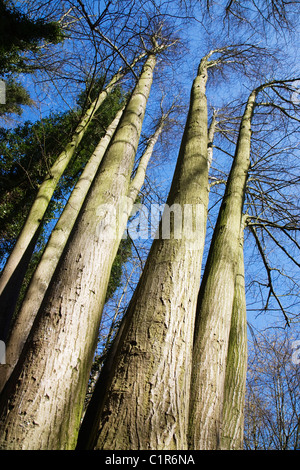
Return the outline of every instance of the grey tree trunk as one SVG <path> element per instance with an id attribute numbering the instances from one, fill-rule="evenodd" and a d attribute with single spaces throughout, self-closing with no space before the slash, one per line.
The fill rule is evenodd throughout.
<path id="1" fill-rule="evenodd" d="M 225 385 L 221 439 L 221 449 L 228 450 L 242 450 L 244 437 L 244 413 L 246 384 L 247 364 L 247 327 L 245 286 L 244 271 L 244 256 L 243 252 L 244 244 L 244 220 L 241 227 L 240 241 L 236 273 L 233 307 L 230 330 L 226 367 Z"/>
<path id="2" fill-rule="evenodd" d="M 127 214 L 131 213 L 135 202 L 138 195 L 144 183 L 147 167 L 150 159 L 153 153 L 154 148 L 159 136 L 164 128 L 165 120 L 169 114 L 163 115 L 163 116 L 156 129 L 153 135 L 149 139 L 145 150 L 139 162 L 135 175 L 132 179 L 129 189 L 127 197 L 128 198 L 127 205 Z M 114 333 L 115 326 L 115 322 L 117 315 L 117 309 L 111 323 L 109 332 L 106 339 L 106 346 L 104 352 L 105 356 Z M 98 369 L 89 380 L 89 386 L 87 392 L 87 396 L 91 397 L 93 393 L 100 372 Z"/>
<path id="3" fill-rule="evenodd" d="M 229 176 L 223 200 L 216 225 L 199 293 L 195 329 L 192 372 L 190 406 L 189 431 L 188 436 L 189 448 L 197 450 L 216 449 L 220 448 L 221 429 L 224 395 L 224 388 L 227 352 L 234 296 L 239 244 L 240 229 L 246 182 L 250 161 L 251 123 L 257 90 L 253 90 L 249 97 L 241 122 L 235 156 Z"/>
<path id="4" fill-rule="evenodd" d="M 0 279 L 0 338 L 6 341 L 15 307 L 16 303 L 26 271 L 27 267 L 32 255 L 44 215 L 46 211 L 59 180 L 70 162 L 75 152 L 79 145 L 88 126 L 96 112 L 107 96 L 113 89 L 124 74 L 124 71 L 118 71 L 114 76 L 103 91 L 102 90 L 86 112 L 75 130 L 70 141 L 58 157 L 50 169 L 49 172 L 40 186 L 32 206 L 25 223 L 14 247 L 6 263 Z"/>
<path id="5" fill-rule="evenodd" d="M 199 286 L 206 225 L 208 195 L 207 106 L 205 92 L 207 76 L 205 60 L 201 65 L 192 87 L 189 112 L 171 188 L 160 226 L 161 237 L 154 240 L 141 278 L 99 378 L 91 401 L 86 413 L 79 436 L 78 448 L 132 450 L 141 449 L 162 450 L 187 448 L 187 434 L 189 393 L 194 317 Z M 187 207 L 191 208 L 191 226 L 184 218 L 183 231 L 179 234 L 182 221 L 171 220 L 170 235 L 169 239 L 164 238 L 164 227 L 169 227 L 168 208 L 177 209 L 182 215 Z"/>
<path id="6" fill-rule="evenodd" d="M 99 326 L 112 264 L 127 221 L 124 217 L 119 220 L 117 230 L 113 231 L 114 219 L 107 218 L 108 210 L 123 208 L 124 197 L 128 192 L 132 170 L 147 102 L 149 96 L 156 59 L 151 52 L 145 63 L 139 80 L 125 110 L 121 121 L 100 166 L 99 170 L 76 222 L 52 280 L 20 358 L 10 378 L 2 392 L 0 403 L 0 445 L 2 449 L 72 449 L 76 446 L 77 437 L 92 360 L 97 340 Z"/>
<path id="7" fill-rule="evenodd" d="M 61 216 L 52 232 L 41 259 L 34 273 L 17 317 L 14 323 L 9 336 L 6 342 L 6 364 L 0 368 L 0 393 L 18 360 L 44 296 L 58 263 L 80 210 L 107 148 L 120 120 L 123 110 L 118 112 L 115 118 L 107 130 L 106 134 L 100 141 L 73 190 Z"/>

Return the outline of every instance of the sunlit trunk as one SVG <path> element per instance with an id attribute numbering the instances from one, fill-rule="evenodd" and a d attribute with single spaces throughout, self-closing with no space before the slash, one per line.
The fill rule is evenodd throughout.
<path id="1" fill-rule="evenodd" d="M 1 391 L 19 357 L 44 296 L 58 263 L 80 210 L 113 134 L 121 118 L 122 112 L 120 110 L 107 130 L 106 135 L 102 138 L 84 169 L 70 196 L 62 214 L 52 232 L 41 259 L 36 269 L 32 278 L 16 320 L 13 325 L 11 332 L 6 343 L 6 365 L 0 368 L 0 391 Z"/>
<path id="2" fill-rule="evenodd" d="M 225 373 L 230 328 L 234 297 L 236 273 L 240 238 L 240 229 L 246 182 L 250 161 L 251 123 L 257 90 L 250 94 L 241 122 L 236 151 L 212 240 L 199 293 L 195 329 L 192 373 L 190 407 L 189 432 L 189 449 L 216 449 L 220 448 L 220 428 L 223 410 Z"/>
<path id="3" fill-rule="evenodd" d="M 112 79 L 106 87 L 93 102 L 77 126 L 69 142 L 53 164 L 44 180 L 39 187 L 38 191 L 25 223 L 19 235 L 16 243 L 6 263 L 0 279 L 0 337 L 5 341 L 9 332 L 11 321 L 27 267 L 32 255 L 43 218 L 59 181 L 75 153 L 93 117 L 100 106 L 122 76 L 122 72 L 118 72 Z"/>
<path id="4" fill-rule="evenodd" d="M 207 107 L 205 92 L 207 76 L 206 63 L 202 62 L 192 88 L 189 112 L 166 208 L 160 226 L 160 237 L 154 240 L 142 275 L 101 373 L 83 423 L 79 436 L 78 448 L 131 450 L 136 449 L 167 450 L 187 448 L 187 434 L 189 393 L 194 317 L 199 287 L 206 223 L 208 196 Z M 168 218 L 168 208 L 175 209 L 174 218 Z M 181 223 L 183 214 L 191 218 L 183 218 L 183 231 Z M 164 237 L 170 227 L 170 236 Z"/>
<path id="5" fill-rule="evenodd" d="M 228 450 L 242 450 L 244 437 L 244 413 L 246 384 L 247 362 L 247 327 L 245 286 L 244 271 L 244 256 L 243 252 L 244 246 L 244 223 L 242 223 L 236 274 L 233 307 L 230 329 L 229 341 L 226 365 L 225 388 L 224 394 L 223 413 L 221 437 L 221 449 Z"/>
<path id="6" fill-rule="evenodd" d="M 93 356 L 97 342 L 99 325 L 111 269 L 126 223 L 124 218 L 114 227 L 115 218 L 106 217 L 110 210 L 123 208 L 123 197 L 127 195 L 147 102 L 149 96 L 156 59 L 151 53 L 145 63 L 139 79 L 108 149 L 103 159 L 98 172 L 75 224 L 44 299 L 20 359 L 2 393 L 0 404 L 0 441 L 2 449 L 71 449 L 75 447 Z"/>

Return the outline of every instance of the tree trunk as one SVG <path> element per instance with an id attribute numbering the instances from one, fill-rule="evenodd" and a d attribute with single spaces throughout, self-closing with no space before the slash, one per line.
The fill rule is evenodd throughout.
<path id="1" fill-rule="evenodd" d="M 167 207 L 179 208 L 183 215 L 186 206 L 193 209 L 190 228 L 184 225 L 181 234 L 177 237 L 176 214 L 171 222 L 170 239 L 156 238 L 153 243 L 141 278 L 99 378 L 79 435 L 78 448 L 133 450 L 140 449 L 162 450 L 187 448 L 186 436 L 187 432 L 189 392 L 194 316 L 200 280 L 201 264 L 204 243 L 208 198 L 207 128 L 207 106 L 205 92 L 207 76 L 206 65 L 202 63 L 192 88 L 189 112 L 172 184 L 167 202 Z M 160 227 L 163 232 L 164 223 L 168 221 L 168 210 L 165 210 Z"/>
<path id="2" fill-rule="evenodd" d="M 18 360 L 44 296 L 66 244 L 80 210 L 113 134 L 115 131 L 119 122 L 123 111 L 119 111 L 113 121 L 108 128 L 106 134 L 100 141 L 73 190 L 71 195 L 50 237 L 44 252 L 32 278 L 16 320 L 14 323 L 6 344 L 6 365 L 0 368 L 0 392 L 9 377 Z"/>
<path id="3" fill-rule="evenodd" d="M 127 193 L 147 102 L 152 82 L 153 72 L 156 60 L 155 55 L 150 54 L 144 66 L 139 80 L 124 112 L 121 122 L 103 159 L 96 177 L 73 229 L 68 242 L 47 292 L 19 361 L 1 394 L 0 411 L 1 449 L 71 449 L 75 447 L 93 356 L 97 341 L 99 326 L 112 264 L 126 224 L 124 217 L 119 222 L 117 233 L 112 231 L 114 220 L 108 220 L 106 216 L 109 209 L 122 208 L 124 197 Z"/>
<path id="4" fill-rule="evenodd" d="M 225 387 L 223 409 L 223 417 L 221 437 L 221 449 L 226 450 L 242 450 L 244 437 L 244 413 L 246 384 L 247 362 L 247 329 L 246 306 L 244 270 L 243 241 L 244 222 L 242 223 L 235 283 L 235 288 L 228 349 L 226 366 Z"/>
<path id="5" fill-rule="evenodd" d="M 189 432 L 188 436 L 189 448 L 197 450 L 216 449 L 220 447 L 220 424 L 222 417 L 222 406 L 224 398 L 224 386 L 229 333 L 233 306 L 240 229 L 246 182 L 250 161 L 251 123 L 257 90 L 250 94 L 241 123 L 235 156 L 230 173 L 215 229 L 199 293 L 196 318 L 193 357 L 190 405 Z"/>
<path id="6" fill-rule="evenodd" d="M 41 226 L 42 220 L 49 204 L 58 182 L 71 160 L 82 139 L 85 132 L 94 115 L 100 106 L 122 76 L 122 73 L 118 72 L 112 79 L 106 87 L 94 101 L 84 115 L 73 134 L 71 139 L 54 163 L 40 186 L 37 194 L 25 223 L 14 247 L 6 263 L 0 279 L 0 337 L 6 341 L 15 307 L 27 267 L 34 249 L 37 236 Z"/>

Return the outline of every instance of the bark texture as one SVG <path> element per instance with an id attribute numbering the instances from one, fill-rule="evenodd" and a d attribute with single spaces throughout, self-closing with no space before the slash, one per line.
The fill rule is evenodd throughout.
<path id="1" fill-rule="evenodd" d="M 224 394 L 224 386 L 229 335 L 234 296 L 240 229 L 246 182 L 250 161 L 251 123 L 257 90 L 250 94 L 241 122 L 236 151 L 216 225 L 199 293 L 195 329 L 192 371 L 189 428 L 188 438 L 190 449 L 201 450 L 220 448 L 221 428 Z"/>
<path id="2" fill-rule="evenodd" d="M 79 435 L 78 448 L 133 450 L 141 449 L 162 450 L 187 448 L 187 434 L 189 393 L 194 317 L 199 286 L 206 222 L 206 212 L 208 200 L 207 125 L 207 106 L 205 92 L 207 72 L 203 65 L 193 84 L 188 116 L 173 180 L 167 202 L 168 207 L 180 206 L 183 214 L 185 205 L 190 204 L 194 212 L 192 217 L 193 227 L 176 239 L 176 221 L 171 219 L 170 239 L 156 238 L 153 243 L 141 278 L 99 378 Z M 162 220 L 167 221 L 167 211 Z"/>
<path id="3" fill-rule="evenodd" d="M 106 218 L 106 204 L 114 207 L 123 206 L 123 197 L 127 194 L 147 101 L 149 96 L 156 59 L 151 53 L 145 63 L 139 80 L 125 110 L 121 121 L 100 166 L 99 170 L 76 222 L 38 314 L 20 359 L 2 393 L 0 404 L 0 445 L 2 449 L 71 449 L 75 447 L 89 375 L 98 334 L 99 325 L 111 268 L 126 222 L 123 217 L 118 228 L 120 237 L 112 236 L 112 222 Z"/>
<path id="4" fill-rule="evenodd" d="M 121 117 L 123 111 L 119 111 L 107 130 L 106 134 L 100 141 L 73 190 L 61 216 L 52 232 L 39 264 L 32 278 L 17 318 L 13 325 L 11 332 L 6 343 L 6 362 L 5 366 L 0 368 L 0 391 L 2 390 L 12 371 L 20 355 L 46 291 L 48 287 L 68 239 L 77 217 L 104 155 L 110 141 L 116 129 Z"/>
<path id="5" fill-rule="evenodd" d="M 246 382 L 247 364 L 247 329 L 246 306 L 244 268 L 243 239 L 244 223 L 242 223 L 236 273 L 233 307 L 230 330 L 228 351 L 226 365 L 225 387 L 223 409 L 221 449 L 226 450 L 242 450 L 244 437 L 244 413 Z"/>

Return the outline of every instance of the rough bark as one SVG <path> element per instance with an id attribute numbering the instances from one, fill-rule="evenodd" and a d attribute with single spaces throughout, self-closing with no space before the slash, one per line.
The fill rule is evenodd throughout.
<path id="1" fill-rule="evenodd" d="M 10 328 L 11 321 L 20 289 L 40 231 L 43 218 L 49 204 L 58 182 L 71 160 L 82 139 L 85 132 L 95 114 L 105 99 L 125 75 L 142 59 L 146 56 L 146 52 L 143 52 L 134 58 L 131 64 L 120 68 L 111 79 L 106 86 L 92 103 L 77 126 L 69 142 L 53 164 L 44 180 L 40 186 L 37 195 L 15 245 L 6 263 L 0 278 L 0 337 L 6 341 Z"/>
<path id="2" fill-rule="evenodd" d="M 162 450 L 187 448 L 186 437 L 187 433 L 189 393 L 194 317 L 199 286 L 206 222 L 206 212 L 208 201 L 207 124 L 207 106 L 205 92 L 207 71 L 204 61 L 193 84 L 190 102 L 190 108 L 174 175 L 167 203 L 168 208 L 176 204 L 183 210 L 188 203 L 193 209 L 193 234 L 184 232 L 177 239 L 175 221 L 171 222 L 170 239 L 156 238 L 153 243 L 141 278 L 99 378 L 79 435 L 78 448 L 133 450 L 141 449 Z M 168 216 L 164 212 L 163 221 Z"/>
<path id="3" fill-rule="evenodd" d="M 195 327 L 190 404 L 189 430 L 188 434 L 189 448 L 197 450 L 216 449 L 220 447 L 220 426 L 222 418 L 222 407 L 224 396 L 224 387 L 227 351 L 234 295 L 239 237 L 246 182 L 250 161 L 251 123 L 257 90 L 253 90 L 249 97 L 241 122 L 236 151 L 216 225 L 199 293 Z"/>
<path id="4" fill-rule="evenodd" d="M 235 289 L 231 322 L 226 367 L 225 385 L 221 439 L 221 449 L 226 450 L 242 450 L 244 437 L 244 413 L 246 384 L 247 362 L 247 327 L 245 286 L 244 271 L 244 256 L 243 251 L 244 243 L 244 223 L 242 222 L 241 232 L 235 283 Z"/>
<path id="5" fill-rule="evenodd" d="M 0 392 L 8 379 L 19 357 L 32 326 L 37 313 L 68 239 L 77 217 L 107 148 L 120 120 L 123 110 L 118 112 L 115 118 L 109 126 L 105 135 L 100 141 L 94 152 L 85 167 L 83 172 L 74 188 L 61 216 L 52 232 L 41 259 L 34 273 L 17 317 L 14 323 L 6 343 L 6 364 L 0 368 Z"/>
<path id="6" fill-rule="evenodd" d="M 0 444 L 2 449 L 73 449 L 76 444 L 78 430 L 91 366 L 98 335 L 99 325 L 111 268 L 126 222 L 123 217 L 117 230 L 112 237 L 111 224 L 102 210 L 108 203 L 112 207 L 122 206 L 124 195 L 127 194 L 147 101 L 149 96 L 156 59 L 151 53 L 145 63 L 139 80 L 125 110 L 121 121 L 100 166 L 99 170 L 76 222 L 38 314 L 19 361 L 2 392 L 0 404 Z"/>

